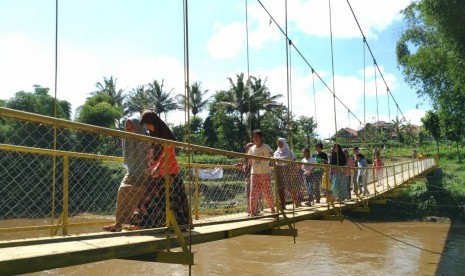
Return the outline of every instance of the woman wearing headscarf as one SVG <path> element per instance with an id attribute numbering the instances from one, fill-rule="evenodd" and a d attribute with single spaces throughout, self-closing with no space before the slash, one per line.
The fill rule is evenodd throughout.
<path id="1" fill-rule="evenodd" d="M 331 167 L 331 190 L 336 201 L 342 200 L 349 199 L 349 195 L 346 187 L 345 180 L 345 173 L 344 168 Z M 332 150 L 330 162 L 331 165 L 343 167 L 346 166 L 347 162 L 346 156 L 343 151 L 342 147 L 337 143 L 333 145 Z"/>
<path id="2" fill-rule="evenodd" d="M 296 207 L 300 206 L 301 202 L 299 196 L 300 177 L 296 173 L 295 167 L 289 162 L 277 161 L 275 166 L 277 177 L 277 182 L 278 194 L 281 206 L 283 210 L 286 209 L 286 201 L 285 194 L 287 188 L 292 197 Z M 295 161 L 296 159 L 295 155 L 291 150 L 285 138 L 279 138 L 277 142 L 278 149 L 274 152 L 274 158 L 279 159 L 290 161 Z"/>
<path id="3" fill-rule="evenodd" d="M 122 225 L 126 223 L 130 223 L 131 216 L 136 209 L 146 189 L 148 177 L 147 159 L 148 145 L 146 142 L 125 138 L 122 140 L 123 162 L 127 172 L 122 181 L 118 190 L 115 217 L 115 223 L 102 228 L 106 231 L 113 232 L 118 232 L 122 230 Z M 125 121 L 125 131 L 145 135 L 145 131 L 143 127 L 140 123 L 139 119 L 135 118 L 130 118 Z"/>
<path id="4" fill-rule="evenodd" d="M 166 206 L 165 183 L 165 175 L 168 174 L 170 182 L 169 193 L 169 197 L 170 209 L 173 213 L 178 224 L 184 228 L 190 224 L 189 205 L 186 191 L 182 179 L 179 175 L 180 171 L 179 165 L 177 161 L 173 145 L 168 145 L 166 150 L 164 144 L 153 144 L 152 149 L 150 171 L 152 179 L 145 193 L 143 207 L 141 213 L 133 224 L 140 228 L 147 228 L 162 227 L 166 225 Z M 176 141 L 176 138 L 167 125 L 152 111 L 144 111 L 141 115 L 141 122 L 147 129 L 150 136 L 170 140 Z M 168 165 L 165 164 L 165 154 L 167 154 Z"/>

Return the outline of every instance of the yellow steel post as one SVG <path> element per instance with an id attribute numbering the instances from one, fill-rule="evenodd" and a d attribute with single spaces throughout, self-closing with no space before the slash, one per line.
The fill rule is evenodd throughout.
<path id="1" fill-rule="evenodd" d="M 69 211 L 68 213 L 69 207 L 69 199 L 68 194 L 69 196 L 68 190 L 69 192 L 69 157 L 70 156 L 67 155 L 63 156 L 63 232 L 62 230 L 63 235 L 67 235 L 68 233 L 68 219 Z"/>
<path id="2" fill-rule="evenodd" d="M 329 166 L 325 166 L 324 169 L 324 182 L 326 193 L 327 194 L 325 194 L 328 211 L 329 210 L 331 204 L 335 209 L 334 203 L 333 196 L 330 189 L 330 176 L 329 172 L 330 168 Z"/>
<path id="3" fill-rule="evenodd" d="M 405 179 L 404 178 L 404 164 L 400 164 L 401 168 L 401 172 L 402 180 L 401 182 L 404 183 Z"/>
<path id="4" fill-rule="evenodd" d="M 198 167 L 195 167 L 194 172 L 194 186 L 195 186 L 194 196 L 195 206 L 194 204 L 195 219 L 198 220 L 199 218 L 199 176 Z"/>
<path id="5" fill-rule="evenodd" d="M 272 169 L 273 167 L 274 183 L 274 193 L 275 209 L 277 213 L 277 221 L 279 222 L 279 214 L 278 210 L 282 212 L 284 215 L 284 210 L 283 210 L 278 198 L 278 179 L 276 166 L 276 162 L 271 163 L 273 164 Z M 278 224 L 278 230 L 279 228 L 279 223 Z"/>
<path id="6" fill-rule="evenodd" d="M 164 158 L 163 162 L 164 170 L 165 192 L 165 200 L 166 204 L 165 211 L 166 227 L 169 228 L 170 226 L 169 214 L 170 210 L 170 180 L 169 167 L 168 160 L 169 148 L 168 150 L 169 145 L 165 143 L 163 144 Z M 166 248 L 169 253 L 170 250 L 170 231 L 166 231 L 167 241 Z"/>
<path id="7" fill-rule="evenodd" d="M 408 178 L 410 181 L 411 176 L 410 178 L 410 162 L 407 163 L 407 168 Z"/>
<path id="8" fill-rule="evenodd" d="M 389 184 L 389 178 L 388 167 L 386 166 L 384 167 L 386 178 L 385 183 L 386 181 L 386 189 L 390 187 Z M 384 180 L 383 182 L 383 191 L 384 189 Z"/>

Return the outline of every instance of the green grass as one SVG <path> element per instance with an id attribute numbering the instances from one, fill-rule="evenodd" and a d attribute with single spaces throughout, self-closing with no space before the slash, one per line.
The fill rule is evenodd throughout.
<path id="1" fill-rule="evenodd" d="M 439 166 L 442 173 L 441 177 L 433 175 L 415 181 L 399 190 L 397 198 L 390 200 L 386 206 L 373 206 L 369 219 L 396 220 L 403 220 L 407 219 L 420 220 L 429 217 L 443 217 L 457 221 L 465 222 L 465 160 L 460 160 L 458 154 L 463 155 L 461 147 L 457 153 L 457 148 L 453 145 L 452 149 L 449 149 L 448 144 L 443 143 L 439 145 Z M 399 157 L 410 158 L 414 147 L 390 148 L 383 152 L 383 158 L 387 160 L 391 157 Z M 415 147 L 418 154 L 422 153 L 426 158 L 433 158 L 437 156 L 437 148 L 435 143 Z"/>

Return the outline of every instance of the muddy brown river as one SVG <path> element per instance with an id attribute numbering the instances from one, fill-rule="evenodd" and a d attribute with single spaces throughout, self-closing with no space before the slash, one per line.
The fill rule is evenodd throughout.
<path id="1" fill-rule="evenodd" d="M 373 275 L 465 275 L 465 225 L 456 225 L 450 222 L 366 222 L 360 223 L 347 220 L 343 222 L 310 220 L 296 224 L 299 234 L 296 241 L 291 237 L 256 235 L 247 235 L 225 240 L 191 246 L 194 253 L 195 265 L 191 267 L 180 265 L 121 260 L 112 260 L 33 273 L 27 275 L 88 275 L 92 276 L 139 275 L 200 275 Z"/>

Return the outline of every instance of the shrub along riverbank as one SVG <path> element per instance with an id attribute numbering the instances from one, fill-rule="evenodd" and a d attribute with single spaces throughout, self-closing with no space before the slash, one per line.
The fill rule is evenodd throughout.
<path id="1" fill-rule="evenodd" d="M 457 149 L 449 149 L 447 145 L 441 145 L 439 153 L 439 168 L 434 173 L 427 176 L 401 188 L 397 192 L 397 197 L 389 199 L 386 205 L 372 205 L 370 214 L 365 218 L 384 220 L 437 220 L 448 219 L 464 223 L 465 221 L 465 162 L 459 159 Z M 435 155 L 437 151 L 435 146 L 421 148 L 419 151 L 428 157 Z M 406 155 L 407 151 L 403 149 L 396 154 Z"/>

